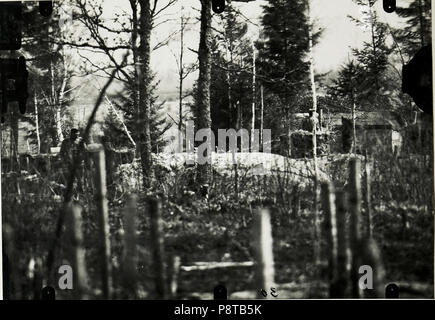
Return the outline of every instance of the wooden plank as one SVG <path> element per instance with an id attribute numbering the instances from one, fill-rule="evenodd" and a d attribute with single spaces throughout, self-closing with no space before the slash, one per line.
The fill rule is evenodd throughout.
<path id="1" fill-rule="evenodd" d="M 180 270 L 185 272 L 196 271 L 208 270 L 224 268 L 250 267 L 252 267 L 256 264 L 252 261 L 247 261 L 245 262 L 197 262 L 192 265 L 188 266 L 182 266 L 181 265 Z"/>

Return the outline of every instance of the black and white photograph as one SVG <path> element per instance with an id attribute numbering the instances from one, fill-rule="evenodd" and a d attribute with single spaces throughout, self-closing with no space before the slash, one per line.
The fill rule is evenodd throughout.
<path id="1" fill-rule="evenodd" d="M 0 298 L 7 300 L 231 300 L 342 299 L 434 299 L 434 174 L 432 62 L 432 16 L 430 0 L 58 0 L 50 1 L 0 1 L 1 200 Z M 190 312 L 179 308 L 174 315 Z"/>

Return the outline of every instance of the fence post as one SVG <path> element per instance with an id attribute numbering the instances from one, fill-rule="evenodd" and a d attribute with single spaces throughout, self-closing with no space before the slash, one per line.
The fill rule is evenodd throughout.
<path id="1" fill-rule="evenodd" d="M 357 158 L 350 159 L 349 178 L 349 192 L 350 218 L 349 234 L 351 251 L 351 281 L 352 285 L 351 290 L 353 298 L 358 298 L 361 296 L 358 282 L 359 278 L 359 262 L 358 256 L 360 253 L 360 244 L 362 236 L 361 233 L 361 220 L 360 216 L 361 208 L 361 181 L 360 177 L 361 167 L 361 161 Z"/>
<path id="2" fill-rule="evenodd" d="M 42 275 L 43 271 L 43 265 L 42 260 L 40 257 L 36 257 L 38 258 L 35 258 L 35 263 L 33 271 L 32 283 L 33 291 L 33 299 L 36 300 L 40 300 L 41 298 L 41 291 L 43 279 Z"/>
<path id="3" fill-rule="evenodd" d="M 254 241 L 253 241 L 255 256 L 256 289 L 259 290 L 264 290 L 268 293 L 267 297 L 269 297 L 269 291 L 274 285 L 274 270 L 273 247 L 272 231 L 271 228 L 270 213 L 268 209 L 256 209 L 254 216 L 253 233 Z M 261 295 L 262 299 L 265 296 Z"/>
<path id="4" fill-rule="evenodd" d="M 124 210 L 124 241 L 123 264 L 123 285 L 125 292 L 127 298 L 137 298 L 137 241 L 136 232 L 137 210 L 137 196 L 135 195 L 128 196 Z"/>
<path id="5" fill-rule="evenodd" d="M 365 297 L 370 298 L 383 298 L 385 293 L 385 276 L 386 272 L 382 260 L 381 251 L 375 240 L 373 238 L 369 238 L 363 240 L 361 251 L 360 253 L 361 257 L 361 265 L 367 265 L 371 267 L 373 272 L 373 288 L 370 290 L 364 290 Z"/>
<path id="6" fill-rule="evenodd" d="M 16 274 L 16 268 L 12 268 L 13 261 L 17 261 L 15 259 L 15 251 L 13 247 L 14 241 L 14 236 L 12 228 L 9 224 L 3 224 L 2 237 L 3 235 L 3 260 L 4 258 L 3 266 L 4 282 L 3 286 L 4 298 L 6 300 L 10 300 L 21 299 L 21 295 L 19 291 L 19 285 L 18 278 Z"/>
<path id="7" fill-rule="evenodd" d="M 96 195 L 99 224 L 99 237 L 100 235 L 99 243 L 101 258 L 101 271 L 102 283 L 103 299 L 111 299 L 112 280 L 111 271 L 112 271 L 111 264 L 110 234 L 108 216 L 108 205 L 107 194 L 106 173 L 104 149 L 100 148 L 95 151 L 94 158 L 96 166 L 95 184 L 96 188 Z"/>
<path id="8" fill-rule="evenodd" d="M 87 298 L 88 278 L 85 260 L 85 250 L 83 244 L 82 221 L 82 207 L 77 204 L 72 204 L 68 206 L 69 220 L 68 226 L 69 230 L 69 235 L 71 243 L 71 256 L 72 268 L 74 272 L 73 282 L 74 284 L 74 298 L 79 300 Z"/>
<path id="9" fill-rule="evenodd" d="M 335 294 L 337 298 L 345 298 L 348 285 L 348 267 L 347 250 L 348 246 L 346 234 L 346 212 L 344 198 L 344 192 L 336 190 L 335 195 L 336 218 L 337 234 L 337 276 L 336 289 Z"/>
<path id="10" fill-rule="evenodd" d="M 149 199 L 149 205 L 151 221 L 151 241 L 153 261 L 153 265 L 155 284 L 155 288 L 157 295 L 158 299 L 167 299 L 166 280 L 164 257 L 164 248 L 163 227 L 163 223 L 161 217 L 161 204 L 160 200 L 154 199 Z"/>
<path id="11" fill-rule="evenodd" d="M 178 280 L 180 269 L 181 264 L 181 260 L 179 256 L 172 256 L 170 260 L 170 267 L 169 272 L 170 282 L 169 280 L 170 295 L 172 299 L 175 299 L 177 294 L 178 284 Z"/>
<path id="12" fill-rule="evenodd" d="M 332 183 L 322 183 L 321 187 L 323 208 L 325 217 L 325 221 L 324 223 L 327 247 L 328 263 L 329 298 L 336 298 L 337 296 L 336 290 L 338 273 L 337 270 L 337 256 L 338 252 L 337 237 L 337 225 L 336 216 L 335 199 L 334 188 Z"/>

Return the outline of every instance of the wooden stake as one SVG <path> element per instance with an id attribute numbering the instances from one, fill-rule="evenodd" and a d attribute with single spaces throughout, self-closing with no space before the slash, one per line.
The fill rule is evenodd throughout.
<path id="1" fill-rule="evenodd" d="M 127 200 L 124 210 L 124 243 L 123 266 L 123 284 L 126 296 L 125 298 L 129 298 L 133 299 L 137 297 L 137 263 L 138 259 L 137 252 L 136 224 L 137 218 L 137 195 L 130 195 Z"/>
<path id="2" fill-rule="evenodd" d="M 385 286 L 386 282 L 385 280 L 386 272 L 383 264 L 381 252 L 379 247 L 373 238 L 370 238 L 362 240 L 361 249 L 359 253 L 359 265 L 367 265 L 371 267 L 373 272 L 373 289 L 368 289 L 363 291 L 364 297 L 369 298 L 383 298 L 385 294 Z"/>
<path id="3" fill-rule="evenodd" d="M 170 289 L 170 294 L 172 299 L 176 299 L 177 295 L 178 283 L 179 274 L 181 266 L 181 260 L 179 256 L 172 256 L 170 265 L 171 267 L 169 271 L 170 277 L 169 287 Z"/>
<path id="4" fill-rule="evenodd" d="M 336 294 L 336 283 L 338 275 L 337 268 L 337 253 L 338 251 L 337 226 L 335 204 L 335 197 L 333 185 L 330 183 L 323 183 L 321 187 L 322 193 L 322 200 L 324 212 L 325 220 L 324 224 L 325 226 L 325 235 L 327 244 L 328 262 L 328 278 L 330 286 L 329 290 L 329 294 L 330 298 L 334 298 Z"/>
<path id="5" fill-rule="evenodd" d="M 155 285 L 156 294 L 159 299 L 167 299 L 166 280 L 164 257 L 164 248 L 163 227 L 163 223 L 161 217 L 161 201 L 154 199 L 149 199 L 149 205 L 151 220 L 151 239 L 153 262 Z"/>
<path id="6" fill-rule="evenodd" d="M 86 269 L 85 254 L 85 249 L 83 244 L 82 221 L 82 207 L 77 204 L 71 204 L 68 209 L 69 213 L 69 233 L 71 244 L 71 256 L 72 268 L 74 272 L 73 283 L 74 281 L 74 298 L 78 300 L 87 299 L 88 277 Z"/>
<path id="7" fill-rule="evenodd" d="M 253 234 L 254 240 L 253 242 L 256 259 L 256 286 L 259 290 L 263 289 L 269 292 L 274 285 L 274 270 L 273 247 L 272 231 L 271 228 L 270 213 L 268 209 L 257 209 L 254 215 Z M 264 298 L 261 294 L 260 298 Z"/>
<path id="8" fill-rule="evenodd" d="M 337 233 L 337 281 L 334 288 L 334 297 L 338 298 L 342 298 L 346 297 L 346 293 L 348 285 L 348 268 L 347 249 L 348 247 L 346 233 L 346 212 L 344 198 L 344 193 L 341 191 L 336 191 L 335 194 L 336 219 Z"/>
<path id="9" fill-rule="evenodd" d="M 359 244 L 360 244 L 362 236 L 361 231 L 361 220 L 360 216 L 361 208 L 361 178 L 360 180 L 361 164 L 360 159 L 356 158 L 350 159 L 349 178 L 349 191 L 350 219 L 349 233 L 352 260 L 351 265 L 352 298 L 360 298 L 360 291 L 358 283 L 359 277 L 358 271 L 360 266 L 358 264 L 358 256 L 360 248 Z"/>
<path id="10" fill-rule="evenodd" d="M 42 277 L 43 269 L 42 270 L 43 266 L 42 260 L 40 257 L 36 257 L 33 272 L 32 282 L 33 292 L 33 299 L 36 300 L 40 300 L 41 298 L 41 290 L 43 286 L 43 275 Z"/>
<path id="11" fill-rule="evenodd" d="M 104 150 L 102 147 L 95 152 L 96 175 L 95 179 L 96 193 L 97 206 L 99 221 L 99 232 L 100 238 L 99 242 L 101 259 L 101 270 L 102 284 L 103 298 L 107 300 L 111 298 L 112 280 L 111 271 L 112 273 L 111 263 L 110 234 L 108 215 L 108 206 L 107 193 L 106 174 Z"/>
<path id="12" fill-rule="evenodd" d="M 15 300 L 21 298 L 21 293 L 19 289 L 20 286 L 17 275 L 16 268 L 13 268 L 13 261 L 16 261 L 15 251 L 13 247 L 14 243 L 14 236 L 12 228 L 9 224 L 5 224 L 4 223 L 2 233 L 4 239 L 3 244 L 4 248 L 3 255 L 4 262 L 3 263 L 4 268 L 3 272 L 4 276 L 4 282 L 3 287 L 5 300 Z"/>

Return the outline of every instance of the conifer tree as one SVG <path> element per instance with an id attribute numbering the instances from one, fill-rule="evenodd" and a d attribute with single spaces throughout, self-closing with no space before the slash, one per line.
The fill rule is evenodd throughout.
<path id="1" fill-rule="evenodd" d="M 406 20 L 406 25 L 402 28 L 396 29 L 394 33 L 398 42 L 400 43 L 402 51 L 407 55 L 407 59 L 409 59 L 422 47 L 430 43 L 431 41 L 431 0 L 412 0 L 407 7 L 397 7 L 396 11 L 398 15 Z"/>

